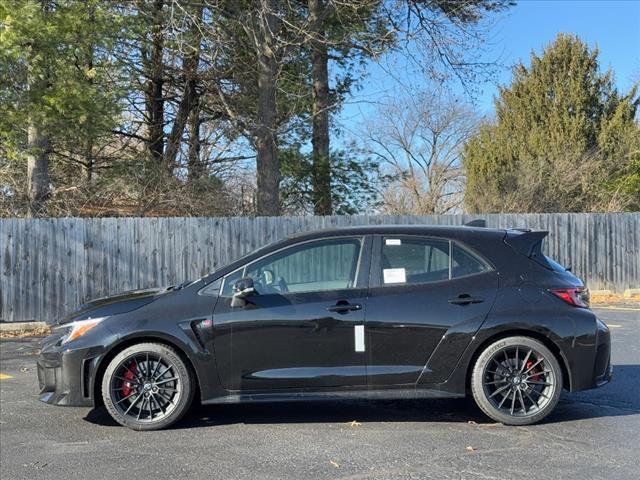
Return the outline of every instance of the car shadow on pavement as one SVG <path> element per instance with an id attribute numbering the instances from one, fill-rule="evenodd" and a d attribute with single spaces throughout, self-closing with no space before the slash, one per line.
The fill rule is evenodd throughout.
<path id="1" fill-rule="evenodd" d="M 482 413 L 471 398 L 459 399 L 407 400 L 356 400 L 258 403 L 246 404 L 195 405 L 179 423 L 171 428 L 182 429 L 235 424 L 341 423 L 349 423 L 355 420 L 360 423 L 385 422 L 440 422 L 490 424 L 495 423 Z M 640 397 L 637 392 L 640 381 L 640 365 L 616 365 L 614 369 L 613 382 L 598 389 L 572 393 L 564 392 L 556 409 L 543 423 L 555 423 L 603 417 L 634 415 L 640 414 Z M 102 406 L 90 411 L 85 420 L 91 423 L 107 426 L 118 426 Z"/>

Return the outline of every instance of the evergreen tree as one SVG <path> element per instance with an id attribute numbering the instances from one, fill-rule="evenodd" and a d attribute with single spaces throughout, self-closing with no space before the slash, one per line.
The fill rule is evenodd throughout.
<path id="1" fill-rule="evenodd" d="M 101 136 L 108 133 L 117 120 L 118 106 L 116 88 L 113 82 L 111 61 L 107 52 L 117 29 L 118 22 L 98 0 L 72 1 L 29 0 L 25 1 L 7 0 L 0 3 L 0 142 L 3 146 L 0 157 L 4 169 L 13 170 L 27 180 L 26 184 L 18 185 L 12 190 L 15 195 L 27 195 L 30 215 L 44 215 L 43 206 L 49 194 L 51 174 L 61 174 L 68 165 L 75 179 L 84 178 L 91 181 L 95 166 L 95 153 Z M 79 165 L 85 176 L 77 175 Z"/>
<path id="2" fill-rule="evenodd" d="M 591 49 L 576 36 L 561 34 L 546 48 L 541 57 L 532 52 L 530 67 L 518 63 L 514 68 L 512 85 L 499 89 L 499 96 L 495 99 L 496 119 L 483 124 L 466 146 L 463 158 L 467 176 L 465 207 L 472 212 L 518 211 L 525 212 L 545 212 L 621 210 L 637 207 L 640 193 L 638 181 L 638 147 L 640 143 L 640 129 L 635 117 L 638 101 L 635 86 L 628 95 L 621 96 L 614 86 L 612 72 L 600 72 L 598 61 L 598 49 Z"/>

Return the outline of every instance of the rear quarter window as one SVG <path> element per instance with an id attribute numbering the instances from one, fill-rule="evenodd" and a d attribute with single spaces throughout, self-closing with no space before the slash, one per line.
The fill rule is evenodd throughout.
<path id="1" fill-rule="evenodd" d="M 483 260 L 474 254 L 454 243 L 452 250 L 452 278 L 460 277 L 482 273 L 491 270 L 491 267 Z"/>
<path id="2" fill-rule="evenodd" d="M 547 265 L 548 263 L 548 267 L 555 271 L 562 272 L 567 271 L 567 268 L 563 266 L 551 258 L 545 255 L 544 256 L 544 260 L 545 258 Z"/>

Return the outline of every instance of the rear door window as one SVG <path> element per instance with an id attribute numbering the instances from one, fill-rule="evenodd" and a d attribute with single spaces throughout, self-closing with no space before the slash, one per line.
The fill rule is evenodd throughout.
<path id="1" fill-rule="evenodd" d="M 382 285 L 395 284 L 410 284 L 441 281 L 449 279 L 449 242 L 445 240 L 426 238 L 384 237 L 382 242 L 381 261 L 381 281 Z"/>
<path id="2" fill-rule="evenodd" d="M 436 282 L 482 273 L 493 269 L 488 263 L 478 256 L 454 242 L 438 238 L 416 237 L 389 237 L 382 237 L 380 268 L 380 285 L 407 284 L 414 284 Z"/>

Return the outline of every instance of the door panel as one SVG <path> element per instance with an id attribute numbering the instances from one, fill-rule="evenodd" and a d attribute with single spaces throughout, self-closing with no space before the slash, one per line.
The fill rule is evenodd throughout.
<path id="1" fill-rule="evenodd" d="M 412 384 L 418 381 L 437 381 L 448 376 L 472 335 L 481 325 L 495 299 L 497 288 L 497 273 L 487 267 L 485 271 L 456 278 L 420 283 L 421 279 L 442 276 L 447 277 L 464 270 L 466 266 L 452 261 L 449 267 L 441 255 L 449 256 L 453 249 L 449 250 L 438 243 L 443 239 L 437 239 L 433 252 L 428 248 L 421 252 L 422 260 L 410 259 L 402 266 L 402 252 L 384 255 L 383 238 L 377 237 L 374 249 L 372 268 L 372 286 L 369 293 L 366 323 L 367 351 L 367 367 L 370 385 Z M 405 283 L 384 284 L 384 268 L 406 270 L 398 277 L 392 277 L 395 283 L 404 276 Z M 406 248 L 406 255 L 418 252 L 416 244 Z M 430 359 L 437 349 L 437 360 L 432 367 Z M 447 346 L 444 351 L 438 347 L 440 343 Z M 460 254 L 455 252 L 455 259 L 461 259 Z"/>
<path id="2" fill-rule="evenodd" d="M 259 390 L 268 389 L 333 387 L 366 384 L 364 353 L 355 352 L 355 325 L 363 325 L 366 300 L 366 289 L 280 295 L 259 295 L 251 298 L 249 304 L 242 310 L 230 307 L 230 298 L 221 298 L 214 313 L 215 347 L 217 364 L 223 386 L 229 390 Z M 344 313 L 327 311 L 341 300 L 353 305 L 360 305 L 361 309 Z"/>
<path id="3" fill-rule="evenodd" d="M 356 268 L 352 268 L 349 254 L 353 249 L 338 239 L 331 239 L 339 245 L 327 245 L 327 241 L 308 242 L 309 245 L 293 246 L 244 267 L 240 275 L 234 272 L 227 277 L 236 280 L 246 274 L 254 278 L 257 294 L 246 298 L 245 307 L 231 307 L 230 288 L 223 286 L 222 294 L 214 310 L 214 348 L 220 381 L 226 389 L 234 391 L 261 391 L 292 388 L 297 389 L 320 389 L 330 387 L 346 387 L 366 384 L 365 353 L 355 350 L 355 325 L 364 325 L 367 297 L 366 285 L 369 271 L 369 255 L 371 239 L 357 238 L 361 245 Z M 335 285 L 352 287 L 334 290 Z M 301 291 L 312 288 L 321 288 L 321 291 Z"/>

